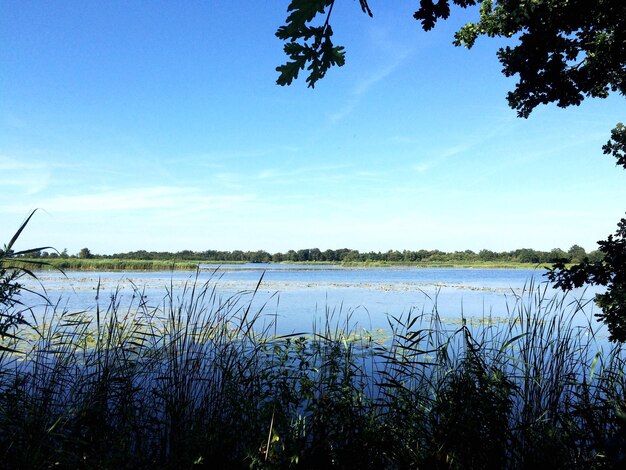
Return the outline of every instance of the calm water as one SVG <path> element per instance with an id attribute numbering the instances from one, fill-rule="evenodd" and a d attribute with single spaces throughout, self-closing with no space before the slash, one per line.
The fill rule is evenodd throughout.
<path id="1" fill-rule="evenodd" d="M 311 331 L 313 322 L 322 320 L 328 311 L 345 319 L 349 314 L 351 324 L 371 330 L 388 327 L 388 314 L 399 316 L 413 310 L 429 312 L 436 308 L 442 317 L 453 319 L 490 316 L 505 317 L 519 295 L 532 283 L 535 288 L 545 286 L 544 270 L 471 269 L 395 267 L 391 268 L 346 268 L 335 266 L 320 266 L 247 264 L 239 265 L 202 266 L 199 276 L 200 283 L 213 279 L 222 298 L 244 291 L 253 291 L 261 279 L 257 293 L 252 301 L 254 311 L 263 308 L 264 312 L 278 317 L 278 332 Z M 100 282 L 100 306 L 105 308 L 112 293 L 120 289 L 121 306 L 127 305 L 132 299 L 133 285 L 143 289 L 151 305 L 157 305 L 164 297 L 166 288 L 172 287 L 175 293 L 181 293 L 185 283 L 193 282 L 196 273 L 184 272 L 104 272 L 98 273 L 68 272 L 66 277 L 58 273 L 41 273 L 40 280 L 51 300 L 61 299 L 61 303 L 70 310 L 91 310 L 95 308 L 97 287 Z M 23 301 L 30 305 L 40 303 L 34 295 L 25 293 Z M 575 293 L 578 297 L 591 298 L 595 291 L 589 290 Z M 41 285 L 29 280 L 26 287 L 41 292 Z M 548 286 L 547 296 L 562 295 Z"/>

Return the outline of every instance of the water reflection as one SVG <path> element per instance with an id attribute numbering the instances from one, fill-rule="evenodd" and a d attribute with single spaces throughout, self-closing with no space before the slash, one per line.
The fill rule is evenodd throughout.
<path id="1" fill-rule="evenodd" d="M 284 334 L 296 331 L 311 331 L 314 321 L 318 323 L 330 315 L 349 319 L 352 325 L 372 331 L 388 327 L 388 315 L 398 316 L 413 311 L 428 313 L 436 311 L 444 320 L 452 325 L 463 317 L 480 322 L 506 318 L 527 289 L 542 289 L 547 297 L 562 295 L 545 284 L 542 270 L 494 269 L 408 268 L 346 268 L 330 265 L 285 265 L 241 264 L 237 265 L 203 265 L 198 273 L 182 272 L 104 272 L 100 273 L 68 272 L 66 276 L 56 272 L 39 273 L 40 283 L 27 279 L 25 286 L 40 293 L 44 287 L 53 304 L 59 300 L 70 310 L 95 310 L 96 301 L 103 307 L 116 291 L 121 306 L 130 304 L 135 290 L 141 291 L 149 305 L 157 306 L 163 299 L 168 289 L 175 293 L 191 282 L 213 282 L 223 299 L 242 291 L 257 292 L 250 297 L 253 309 L 261 309 L 278 320 L 278 332 Z M 573 292 L 572 299 L 579 298 L 585 301 L 592 298 L 598 288 Z M 22 300 L 26 305 L 41 305 L 41 299 L 25 291 Z M 586 310 L 592 315 L 593 303 Z"/>

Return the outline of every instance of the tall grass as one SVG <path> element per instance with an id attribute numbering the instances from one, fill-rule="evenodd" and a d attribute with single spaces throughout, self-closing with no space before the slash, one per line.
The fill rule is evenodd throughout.
<path id="1" fill-rule="evenodd" d="M 182 289 L 166 288 L 162 300 L 153 305 L 140 289 L 114 293 L 93 312 L 69 312 L 60 304 L 47 306 L 29 334 L 5 338 L 0 355 L 0 466 L 7 468 L 183 468 L 198 466 L 221 468 L 524 468 L 547 463 L 556 468 L 622 468 L 625 450 L 625 357 L 622 348 L 603 342 L 591 321 L 581 326 L 579 318 L 587 315 L 582 300 L 549 296 L 545 289 L 531 284 L 523 295 L 511 298 L 507 322 L 463 322 L 455 327 L 441 320 L 436 308 L 389 318 L 390 337 L 382 341 L 350 322 L 350 313 L 331 308 L 311 332 L 277 336 L 273 313 L 259 307 L 256 290 L 222 297 L 217 276 L 204 283 L 192 278 Z M 122 296 L 131 296 L 129 307 L 121 308 Z"/>
<path id="2" fill-rule="evenodd" d="M 42 247 L 15 251 L 13 247 L 37 210 L 33 210 L 19 227 L 7 244 L 0 248 L 0 340 L 5 340 L 11 338 L 16 339 L 13 333 L 16 328 L 26 324 L 25 315 L 30 308 L 22 303 L 20 298 L 22 291 L 29 291 L 20 282 L 25 276 L 37 279 L 32 270 L 43 267 L 47 264 L 38 260 L 27 260 L 16 261 L 15 257 L 28 256 L 34 253 L 51 247 Z M 11 352 L 5 345 L 0 344 L 0 351 Z M 45 299 L 45 295 L 34 293 L 41 297 Z"/>
<path id="3" fill-rule="evenodd" d="M 167 260 L 142 260 L 99 258 L 92 259 L 90 258 L 56 258 L 49 257 L 36 259 L 21 258 L 13 261 L 15 266 L 27 266 L 30 264 L 37 263 L 37 268 L 43 270 L 51 270 L 56 269 L 66 271 L 94 271 L 98 272 L 109 271 L 169 271 L 173 270 L 194 271 L 198 268 L 199 263 L 195 261 Z"/>

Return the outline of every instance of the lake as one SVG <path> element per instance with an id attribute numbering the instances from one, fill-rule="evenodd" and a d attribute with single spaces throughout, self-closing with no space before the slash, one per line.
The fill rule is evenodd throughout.
<path id="1" fill-rule="evenodd" d="M 319 325 L 329 313 L 336 318 L 350 318 L 349 326 L 370 330 L 388 329 L 388 316 L 406 315 L 410 311 L 429 313 L 436 310 L 443 319 L 455 324 L 463 317 L 468 319 L 497 318 L 507 317 L 519 296 L 529 297 L 523 293 L 532 285 L 536 289 L 545 289 L 547 297 L 564 295 L 545 284 L 544 270 L 504 269 L 467 269 L 398 267 L 350 268 L 331 265 L 226 264 L 222 265 L 202 265 L 198 275 L 198 283 L 215 282 L 220 296 L 226 298 L 240 292 L 247 292 L 242 299 L 252 302 L 252 311 L 260 310 L 277 319 L 277 332 L 282 334 L 312 331 L 314 322 Z M 40 293 L 43 286 L 52 302 L 59 302 L 70 311 L 94 311 L 97 302 L 105 309 L 113 293 L 119 290 L 118 299 L 123 307 L 133 300 L 133 286 L 142 290 L 151 305 L 158 305 L 170 287 L 176 296 L 181 294 L 184 285 L 194 282 L 197 273 L 175 271 L 176 272 L 68 272 L 65 276 L 56 272 L 43 272 L 38 274 L 41 283 L 27 279 L 24 286 Z M 572 292 L 572 298 L 591 299 L 598 288 Z M 27 305 L 41 305 L 41 299 L 25 291 L 22 300 Z M 594 306 L 591 302 L 585 313 L 592 316 Z M 95 299 L 99 284 L 100 289 L 99 300 Z M 251 292 L 259 285 L 253 299 Z M 585 324 L 587 319 L 581 317 L 580 324 Z"/>

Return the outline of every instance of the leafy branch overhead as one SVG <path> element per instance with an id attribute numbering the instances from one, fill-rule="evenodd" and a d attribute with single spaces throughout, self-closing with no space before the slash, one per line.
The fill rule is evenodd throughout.
<path id="1" fill-rule="evenodd" d="M 606 292 L 596 295 L 596 302 L 603 311 L 595 315 L 608 326 L 609 334 L 609 339 L 613 341 L 626 342 L 626 269 L 626 219 L 622 218 L 618 224 L 618 228 L 614 235 L 609 235 L 607 240 L 598 241 L 599 249 L 603 256 L 603 260 L 592 262 L 587 258 L 580 263 L 568 268 L 562 262 L 556 263 L 548 274 L 550 281 L 554 282 L 556 287 L 566 290 L 582 287 L 586 284 L 606 286 Z"/>
<path id="2" fill-rule="evenodd" d="M 586 98 L 607 98 L 611 92 L 626 95 L 626 0 L 421 0 L 413 16 L 425 31 L 433 29 L 439 20 L 447 20 L 452 13 L 452 8 L 474 9 L 477 19 L 462 26 L 454 35 L 453 45 L 472 48 L 480 36 L 499 38 L 507 44 L 496 52 L 506 77 L 516 77 L 517 83 L 507 96 L 508 103 L 520 117 L 527 118 L 538 105 L 553 103 L 560 107 L 577 106 Z M 277 68 L 280 73 L 278 84 L 290 84 L 308 64 L 309 75 L 307 81 L 311 88 L 323 77 L 331 66 L 345 64 L 344 47 L 332 45 L 332 32 L 329 22 L 335 0 L 292 0 L 286 25 L 278 29 L 277 36 L 287 42 L 284 49 L 291 61 Z M 555 264 L 549 276 L 556 286 L 566 290 L 586 284 L 607 286 L 606 292 L 595 299 L 603 311 L 597 316 L 608 325 L 611 339 L 626 342 L 626 219 L 622 219 L 615 234 L 598 243 L 605 260 L 595 262 L 585 261 L 569 268 L 563 263 Z M 618 164 L 626 169 L 626 127 L 620 123 L 613 129 L 611 138 L 603 148 L 604 153 L 615 158 Z M 322 26 L 310 27 L 318 15 L 326 15 Z M 361 10 L 372 16 L 367 0 L 360 0 Z"/>
<path id="3" fill-rule="evenodd" d="M 617 163 L 615 164 L 623 166 L 626 170 L 626 126 L 619 122 L 616 127 L 612 131 L 611 139 L 603 147 L 604 154 L 611 155 L 616 158 Z"/>
<path id="4" fill-rule="evenodd" d="M 555 103 L 561 107 L 580 104 L 585 97 L 607 97 L 610 92 L 626 93 L 626 35 L 625 31 L 626 3 L 622 0 L 421 0 L 413 16 L 426 32 L 434 28 L 438 20 L 450 18 L 452 7 L 476 9 L 477 21 L 465 24 L 455 35 L 454 45 L 471 48 L 480 36 L 499 37 L 511 43 L 505 47 L 500 48 L 497 54 L 506 76 L 517 76 L 517 85 L 507 96 L 509 104 L 522 117 L 528 117 L 534 108 L 541 104 Z M 343 46 L 335 46 L 332 41 L 333 31 L 329 23 L 335 0 L 292 0 L 289 6 L 286 24 L 278 29 L 276 35 L 286 43 L 284 49 L 290 60 L 276 69 L 279 73 L 278 84 L 289 85 L 305 67 L 310 72 L 306 80 L 311 88 L 334 65 L 342 66 L 345 62 L 345 52 Z M 367 0 L 359 0 L 362 11 L 373 16 Z M 320 16 L 319 25 L 312 26 Z"/>
<path id="5" fill-rule="evenodd" d="M 332 41 L 333 31 L 329 21 L 336 0 L 292 0 L 288 8 L 289 15 L 286 20 L 286 25 L 279 27 L 276 33 L 277 37 L 286 42 L 284 50 L 290 60 L 275 69 L 279 72 L 278 85 L 290 85 L 294 79 L 298 78 L 299 72 L 305 68 L 310 72 L 306 80 L 309 87 L 314 87 L 317 81 L 323 78 L 331 66 L 343 66 L 345 62 L 344 46 L 335 46 Z M 318 15 L 326 15 L 323 23 L 317 27 L 311 25 Z M 360 0 L 362 9 L 371 16 L 371 12 L 365 0 Z"/>
<path id="6" fill-rule="evenodd" d="M 585 257 L 582 262 L 567 268 L 563 262 L 556 263 L 548 274 L 548 278 L 558 287 L 564 290 L 581 287 L 585 284 L 607 286 L 606 292 L 596 295 L 596 302 L 603 312 L 595 315 L 608 326 L 609 334 L 609 339 L 613 341 L 626 342 L 626 218 L 622 218 L 618 224 L 618 228 L 614 235 L 609 235 L 607 240 L 598 241 L 599 251 L 602 255 L 602 259 L 594 262 Z M 612 132 L 611 139 L 603 147 L 604 153 L 615 157 L 618 164 L 626 168 L 626 127 L 620 122 Z"/>

